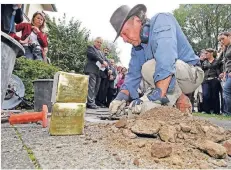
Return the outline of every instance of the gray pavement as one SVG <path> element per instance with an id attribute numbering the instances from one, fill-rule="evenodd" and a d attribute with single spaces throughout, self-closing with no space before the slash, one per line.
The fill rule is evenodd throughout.
<path id="1" fill-rule="evenodd" d="M 33 163 L 31 161 L 28 156 L 27 151 L 23 148 L 23 144 L 22 143 L 18 137 L 13 127 L 12 127 L 7 123 L 1 125 L 1 168 L 4 169 L 33 169 L 34 167 Z"/>

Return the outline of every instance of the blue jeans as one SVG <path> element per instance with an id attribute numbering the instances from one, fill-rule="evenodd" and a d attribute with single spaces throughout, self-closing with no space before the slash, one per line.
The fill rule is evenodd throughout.
<path id="1" fill-rule="evenodd" d="M 227 74 L 226 79 L 223 90 L 224 106 L 224 113 L 231 116 L 231 75 L 228 76 Z"/>

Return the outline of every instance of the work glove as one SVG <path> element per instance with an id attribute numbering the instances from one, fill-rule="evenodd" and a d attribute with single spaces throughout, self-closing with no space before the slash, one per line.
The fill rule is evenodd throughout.
<path id="1" fill-rule="evenodd" d="M 129 96 L 123 93 L 124 92 L 119 92 L 117 96 L 110 104 L 109 108 L 109 112 L 111 116 L 115 115 L 117 116 L 121 115 L 121 113 L 124 109 L 126 105 L 126 103 L 129 99 Z"/>
<path id="2" fill-rule="evenodd" d="M 166 105 L 169 101 L 167 97 L 161 97 L 162 90 L 160 88 L 150 89 L 147 93 L 145 93 L 143 97 L 133 100 L 130 105 L 129 108 L 131 110 L 132 114 L 138 114 L 143 113 L 152 108 L 154 108 L 162 105 Z"/>

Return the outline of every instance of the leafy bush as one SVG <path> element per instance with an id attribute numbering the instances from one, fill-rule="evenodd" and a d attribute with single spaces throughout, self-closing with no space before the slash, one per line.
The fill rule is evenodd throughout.
<path id="1" fill-rule="evenodd" d="M 57 67 L 40 61 L 32 60 L 27 59 L 23 57 L 19 57 L 21 58 L 16 59 L 16 61 L 14 69 L 13 74 L 17 75 L 23 82 L 25 87 L 25 98 L 30 101 L 33 101 L 34 99 L 34 92 L 33 81 L 39 79 L 53 79 L 54 75 L 56 72 L 62 70 Z"/>
<path id="2" fill-rule="evenodd" d="M 53 64 L 61 68 L 65 71 L 69 71 L 73 70 L 77 73 L 83 73 L 85 62 L 86 64 L 86 50 L 88 42 L 88 38 L 90 33 L 86 28 L 82 27 L 81 23 L 80 21 L 73 18 L 71 20 L 67 21 L 65 13 L 62 19 L 59 18 L 57 23 L 53 17 L 53 20 L 48 17 L 50 16 L 47 16 L 46 22 L 48 30 L 49 40 L 49 47 L 48 54 L 47 54 Z"/>

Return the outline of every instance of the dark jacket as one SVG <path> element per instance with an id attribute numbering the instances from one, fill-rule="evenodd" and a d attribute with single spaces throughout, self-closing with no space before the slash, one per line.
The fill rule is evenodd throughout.
<path id="1" fill-rule="evenodd" d="M 97 65 L 96 64 L 97 60 L 98 61 L 102 64 L 103 64 L 103 55 L 101 51 L 97 49 L 93 46 L 88 46 L 87 49 L 87 60 L 84 70 L 85 74 L 93 73 L 97 75 L 97 76 L 101 76 L 99 75 L 100 71 Z"/>
<path id="2" fill-rule="evenodd" d="M 230 73 L 231 71 L 231 45 L 225 49 L 224 54 L 225 69 L 225 73 L 226 72 Z"/>
<path id="3" fill-rule="evenodd" d="M 111 65 L 109 69 L 112 70 L 112 74 L 114 78 L 115 79 L 111 80 L 109 78 L 109 88 L 115 89 L 113 88 L 115 88 L 114 84 L 117 74 L 116 73 L 116 69 L 113 67 Z"/>
<path id="4" fill-rule="evenodd" d="M 216 78 L 218 78 L 220 73 L 221 73 L 220 70 L 220 63 L 221 65 L 220 61 L 219 61 L 215 59 L 214 59 L 212 63 L 211 63 L 207 60 L 205 60 L 202 64 L 202 68 L 205 74 L 204 79 L 205 80 Z"/>
<path id="5" fill-rule="evenodd" d="M 10 30 L 11 22 L 10 24 L 11 20 L 12 14 L 14 10 L 13 9 L 13 5 L 11 4 L 1 4 L 1 31 L 2 31 L 8 34 Z M 11 32 L 15 33 L 15 22 L 16 24 L 17 24 L 21 23 L 23 20 L 23 13 L 22 9 L 18 9 L 17 8 L 16 13 L 13 26 Z"/>
<path id="6" fill-rule="evenodd" d="M 100 70 L 100 77 L 103 78 L 108 78 L 108 67 L 103 71 Z M 110 63 L 106 56 L 104 54 L 103 56 L 103 60 L 107 62 L 109 66 Z"/>

